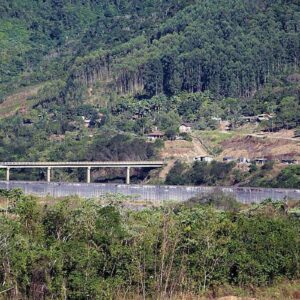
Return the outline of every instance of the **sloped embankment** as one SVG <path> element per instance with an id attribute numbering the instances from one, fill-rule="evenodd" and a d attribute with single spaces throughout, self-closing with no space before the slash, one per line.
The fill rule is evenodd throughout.
<path id="1" fill-rule="evenodd" d="M 247 157 L 251 158 L 260 157 L 268 157 L 272 159 L 279 159 L 285 156 L 289 156 L 294 157 L 300 159 L 300 141 L 295 140 L 281 139 L 261 138 L 248 135 L 249 136 L 240 136 L 221 142 L 222 149 L 224 149 L 220 156 Z"/>

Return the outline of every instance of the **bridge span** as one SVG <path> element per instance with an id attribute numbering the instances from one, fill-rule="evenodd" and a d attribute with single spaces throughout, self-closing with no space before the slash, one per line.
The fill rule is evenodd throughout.
<path id="1" fill-rule="evenodd" d="M 10 169 L 23 169 L 28 168 L 32 169 L 36 168 L 43 169 L 47 169 L 47 183 L 51 182 L 51 170 L 55 168 L 85 168 L 87 171 L 87 183 L 91 183 L 91 168 L 126 168 L 126 184 L 130 184 L 130 168 L 159 168 L 164 165 L 164 161 L 102 161 L 79 161 L 77 162 L 0 162 L 0 169 L 6 169 L 6 181 L 9 182 L 10 180 Z"/>

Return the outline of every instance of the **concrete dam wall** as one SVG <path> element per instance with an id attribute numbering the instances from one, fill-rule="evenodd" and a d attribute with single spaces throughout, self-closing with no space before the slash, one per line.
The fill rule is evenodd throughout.
<path id="1" fill-rule="evenodd" d="M 20 188 L 27 194 L 42 196 L 65 197 L 63 196 L 77 195 L 84 198 L 96 198 L 108 194 L 122 194 L 134 197 L 134 199 L 143 200 L 147 200 L 155 202 L 164 201 L 185 201 L 199 194 L 203 194 L 220 191 L 230 194 L 236 197 L 237 200 L 243 203 L 247 203 L 260 202 L 268 198 L 275 200 L 281 200 L 285 199 L 300 200 L 300 189 L 272 189 L 245 187 L 205 187 L 183 186 L 165 186 L 143 185 L 106 184 L 101 184 L 93 183 L 89 184 L 85 183 L 54 183 L 38 182 L 0 181 L 0 189 L 11 189 Z"/>

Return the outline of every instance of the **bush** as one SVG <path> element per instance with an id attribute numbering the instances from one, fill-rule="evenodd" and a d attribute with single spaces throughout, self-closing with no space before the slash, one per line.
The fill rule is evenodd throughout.
<path id="1" fill-rule="evenodd" d="M 273 183 L 273 187 L 288 188 L 296 188 L 296 189 L 300 187 L 300 165 L 292 165 L 294 166 L 289 166 L 282 170 L 277 177 L 276 177 L 274 182 Z"/>
<path id="2" fill-rule="evenodd" d="M 212 206 L 218 209 L 224 210 L 227 211 L 237 211 L 241 206 L 241 204 L 235 199 L 233 195 L 226 193 L 225 193 L 220 190 L 217 189 L 213 192 L 199 195 L 188 200 L 184 205 L 188 207 L 191 207 L 199 204 L 207 206 Z"/>
<path id="3" fill-rule="evenodd" d="M 75 299 L 115 299 L 126 293 L 127 298 L 172 298 L 176 293 L 201 295 L 204 290 L 228 284 L 240 287 L 268 285 L 280 279 L 299 279 L 300 267 L 298 259 L 300 255 L 299 220 L 290 218 L 287 214 L 267 213 L 253 209 L 251 212 L 238 210 L 238 205 L 233 198 L 218 191 L 174 208 L 169 207 L 139 210 L 129 210 L 118 205 L 106 204 L 93 200 L 86 201 L 78 198 L 65 198 L 55 202 L 50 198 L 51 205 L 39 204 L 38 199 L 18 192 L 0 192 L 2 197 L 16 197 L 16 210 L 0 215 L 0 224 L 1 228 L 0 267 L 1 292 L 5 293 L 6 298 L 13 298 L 16 293 L 23 299 L 58 299 L 62 298 Z M 262 206 L 274 206 L 275 210 L 281 209 L 281 203 L 266 201 Z M 213 207 L 217 207 L 227 211 L 219 211 Z"/>
<path id="4" fill-rule="evenodd" d="M 183 163 L 179 161 L 176 161 L 174 165 L 169 172 L 166 178 L 166 184 L 175 185 L 183 185 L 187 183 L 187 179 L 185 174 L 187 170 L 187 166 Z"/>
<path id="5" fill-rule="evenodd" d="M 191 142 L 192 140 L 192 139 L 191 135 L 185 132 L 184 133 L 180 133 L 180 137 L 187 141 Z"/>

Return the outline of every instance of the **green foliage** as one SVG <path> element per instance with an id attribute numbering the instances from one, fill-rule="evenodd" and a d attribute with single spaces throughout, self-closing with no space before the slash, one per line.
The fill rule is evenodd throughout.
<path id="1" fill-rule="evenodd" d="M 206 206 L 211 206 L 215 208 L 220 210 L 231 211 L 238 211 L 242 205 L 238 202 L 237 202 L 233 195 L 226 193 L 223 192 L 217 188 L 215 188 L 217 189 L 213 192 L 201 195 L 199 195 L 190 199 L 186 202 L 184 204 L 185 206 L 192 207 L 200 204 Z"/>
<path id="2" fill-rule="evenodd" d="M 113 299 L 125 294 L 130 298 L 136 297 L 169 298 L 177 293 L 201 295 L 203 291 L 225 284 L 235 285 L 243 288 L 269 285 L 281 279 L 299 279 L 300 268 L 298 258 L 300 254 L 299 221 L 284 213 L 276 213 L 284 204 L 267 201 L 245 211 L 239 210 L 233 201 L 225 208 L 228 197 L 217 192 L 212 197 L 207 195 L 200 201 L 202 205 L 192 202 L 172 208 L 147 209 L 134 211 L 112 205 L 101 205 L 95 200 L 82 200 L 77 198 L 51 199 L 51 205 L 38 204 L 37 199 L 12 191 L 0 191 L 2 197 L 12 197 L 17 204 L 16 211 L 0 215 L 1 230 L 0 235 L 0 271 L 1 291 L 5 298 L 10 298 L 17 294 L 19 298 Z M 215 209 L 211 205 L 219 207 L 222 211 Z M 276 211 L 270 210 L 271 205 Z"/>
<path id="3" fill-rule="evenodd" d="M 290 166 L 282 170 L 278 176 L 276 178 L 274 184 L 273 182 L 273 187 L 292 188 L 299 188 L 300 184 L 300 166 L 298 165 L 294 165 L 296 166 Z"/>
<path id="4" fill-rule="evenodd" d="M 167 176 L 166 181 L 167 184 L 178 185 L 186 184 L 201 185 L 220 185 L 224 184 L 228 180 L 233 169 L 235 165 L 234 163 L 225 163 L 214 161 L 210 163 L 204 162 L 200 162 L 196 161 L 192 166 L 189 166 L 180 162 L 176 162 L 174 166 L 170 171 Z"/>
<path id="5" fill-rule="evenodd" d="M 183 185 L 187 183 L 186 178 L 187 165 L 179 161 L 176 161 L 176 162 L 168 174 L 166 178 L 166 184 L 175 185 Z"/>
<path id="6" fill-rule="evenodd" d="M 281 170 L 281 172 L 277 176 L 272 179 L 270 179 L 268 175 L 271 170 L 268 165 L 263 167 L 259 170 L 256 169 L 253 176 L 250 179 L 249 185 L 252 186 L 268 187 L 277 188 L 293 188 L 297 189 L 300 185 L 300 165 L 294 165 L 288 166 Z M 270 167 L 272 167 L 272 163 L 269 163 Z"/>

